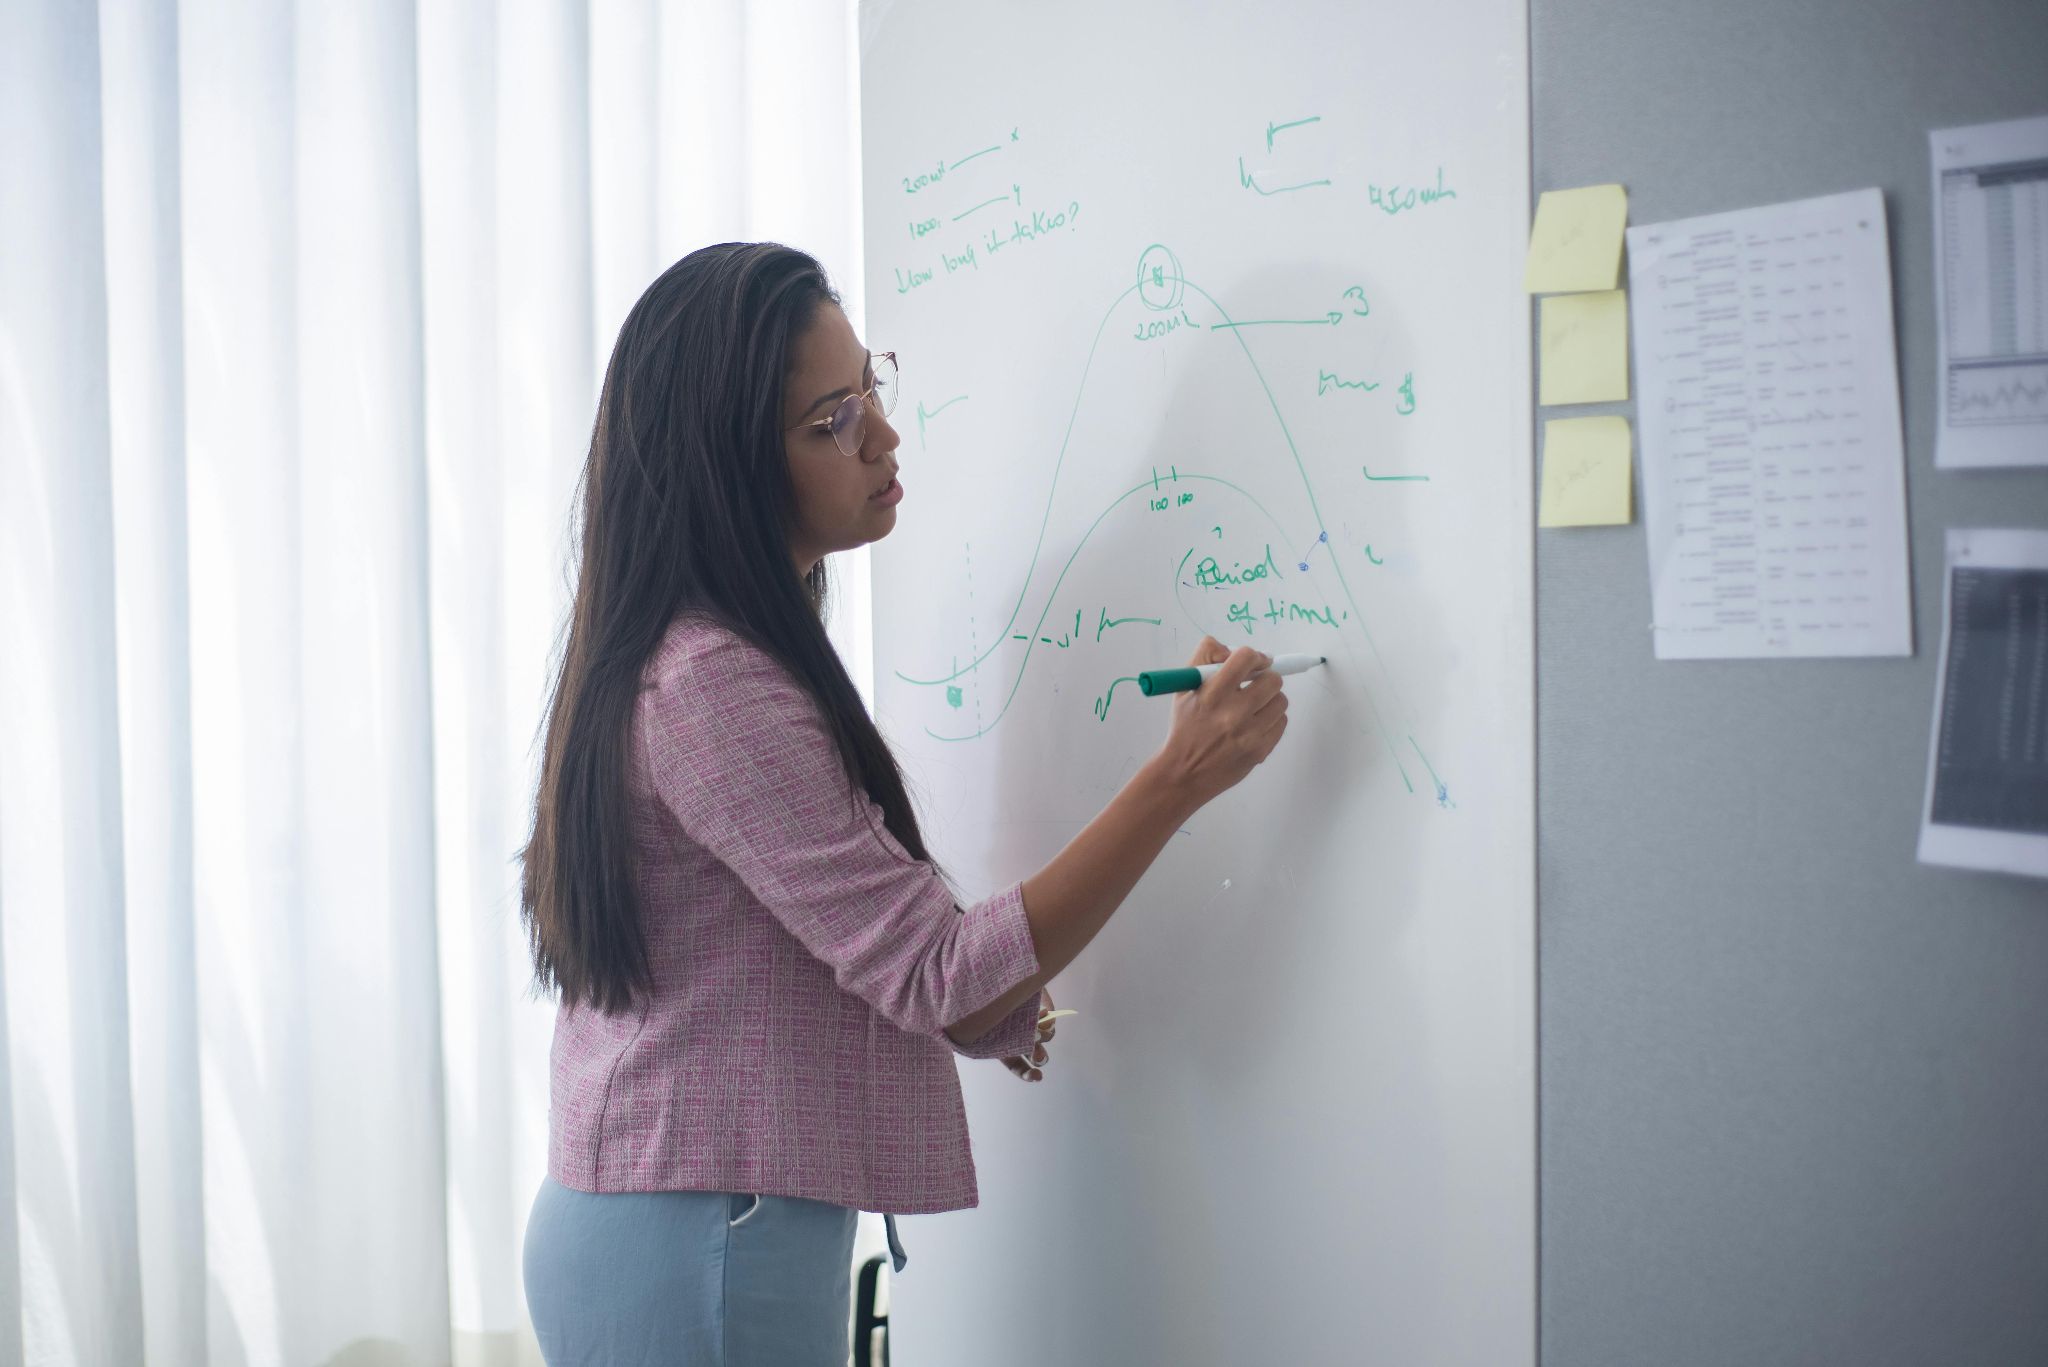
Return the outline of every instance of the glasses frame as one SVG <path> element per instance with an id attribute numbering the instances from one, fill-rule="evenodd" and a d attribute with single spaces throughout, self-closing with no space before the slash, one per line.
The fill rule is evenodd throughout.
<path id="1" fill-rule="evenodd" d="M 823 428 L 829 433 L 842 412 L 851 410 L 853 414 L 843 432 L 853 433 L 853 447 L 850 451 L 840 440 L 840 434 L 832 434 L 835 446 L 845 457 L 857 456 L 865 440 L 865 421 L 868 402 L 874 398 L 882 380 L 881 362 L 886 361 L 892 378 L 900 379 L 900 368 L 894 351 L 867 354 L 875 372 L 875 381 L 863 392 L 846 396 L 823 418 L 812 420 L 783 429 L 787 432 L 810 428 Z M 894 405 L 893 388 L 886 408 L 878 399 L 875 404 L 876 411 L 885 418 Z"/>

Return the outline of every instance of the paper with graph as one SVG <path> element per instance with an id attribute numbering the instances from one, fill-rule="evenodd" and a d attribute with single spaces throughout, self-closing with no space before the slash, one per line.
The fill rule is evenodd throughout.
<path id="1" fill-rule="evenodd" d="M 935 853 L 971 897 L 1032 873 L 1082 829 L 1165 738 L 1171 705 L 1137 691 L 1139 671 L 1184 663 L 1200 639 L 1329 656 L 1330 665 L 1290 679 L 1290 730 L 1271 762 L 1188 822 L 1107 929 L 1053 988 L 1065 1020 L 1046 1084 L 1025 1088 L 1000 1068 L 965 1066 L 983 1209 L 901 1222 L 913 1265 L 897 1282 L 899 1363 L 1327 1361 L 1335 1350 L 1379 1361 L 1521 1363 L 1533 1360 L 1533 1002 L 1530 544 L 1525 17 L 1520 4 L 1466 0 L 1449 6 L 1199 11 L 1168 3 L 961 10 L 933 3 L 863 7 L 866 342 L 900 355 L 903 505 L 874 560 L 876 711 L 907 766 Z"/>
<path id="2" fill-rule="evenodd" d="M 2048 116 L 1930 133 L 1936 212 L 1936 273 L 1940 315 L 1940 420 L 1936 459 L 1939 466 L 2048 465 Z"/>

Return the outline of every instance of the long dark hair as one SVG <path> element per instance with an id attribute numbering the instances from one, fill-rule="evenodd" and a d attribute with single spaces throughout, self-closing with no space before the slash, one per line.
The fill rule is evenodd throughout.
<path id="1" fill-rule="evenodd" d="M 788 536 L 795 510 L 780 417 L 793 344 L 822 308 L 839 302 L 816 259 L 775 243 L 724 243 L 689 253 L 653 282 L 625 318 L 607 368 L 582 485 L 579 576 L 551 701 L 531 838 L 523 850 L 522 911 L 539 984 L 571 1004 L 621 1011 L 653 985 L 635 885 L 627 789 L 628 734 L 645 667 L 679 613 L 703 614 L 763 648 L 816 700 L 853 785 L 879 805 L 887 828 L 913 857 L 928 857 L 900 771 L 825 633 L 822 617 L 828 584 L 822 561 L 801 579 L 792 566 Z"/>

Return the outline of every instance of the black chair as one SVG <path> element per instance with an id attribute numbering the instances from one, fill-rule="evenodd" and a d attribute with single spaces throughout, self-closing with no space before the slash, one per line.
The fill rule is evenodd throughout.
<path id="1" fill-rule="evenodd" d="M 860 1269 L 856 1287 L 852 1359 L 853 1367 L 889 1367 L 888 1319 L 883 1278 L 883 1270 L 889 1261 L 884 1256 L 876 1255 L 868 1260 Z"/>

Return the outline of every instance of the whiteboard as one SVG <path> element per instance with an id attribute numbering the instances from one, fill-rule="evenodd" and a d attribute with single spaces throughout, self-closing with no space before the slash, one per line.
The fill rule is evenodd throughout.
<path id="1" fill-rule="evenodd" d="M 1281 7 L 1055 3 L 973 8 L 905 1 L 861 9 L 866 341 L 900 356 L 903 505 L 873 561 L 876 712 L 908 771 L 936 858 L 976 897 L 1034 872 L 1082 828 L 1165 737 L 1169 704 L 1137 693 L 1139 670 L 1182 663 L 1200 638 L 1328 654 L 1331 666 L 1290 680 L 1290 730 L 1272 760 L 1186 824 L 1102 934 L 1051 987 L 1064 1020 L 1046 1083 L 1026 1086 L 992 1061 L 961 1064 L 982 1194 L 978 1210 L 899 1220 L 911 1262 L 892 1289 L 898 1367 L 1136 1363 L 1533 1363 L 1535 1332 L 1534 932 L 1528 315 L 1519 287 L 1528 211 L 1526 8 L 1509 0 Z"/>

